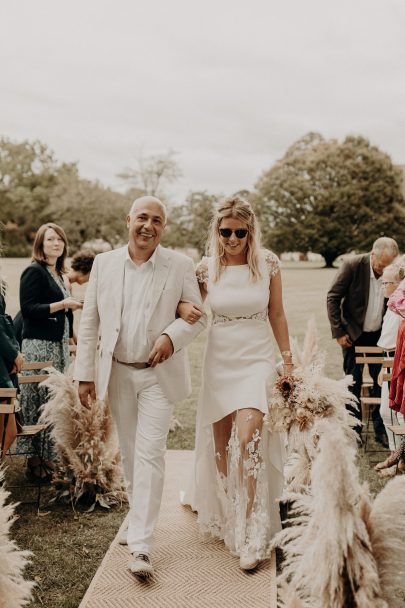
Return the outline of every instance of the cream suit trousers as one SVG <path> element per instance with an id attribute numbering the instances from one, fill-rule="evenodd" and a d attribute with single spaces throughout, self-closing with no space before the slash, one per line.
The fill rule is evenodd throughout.
<path id="1" fill-rule="evenodd" d="M 166 443 L 173 407 L 163 393 L 158 383 L 155 371 L 151 368 L 138 370 L 113 361 L 108 390 L 110 410 L 117 427 L 124 473 L 130 506 L 128 534 L 128 545 L 130 552 L 150 552 L 152 544 L 154 529 L 158 518 L 163 488 L 164 476 Z"/>

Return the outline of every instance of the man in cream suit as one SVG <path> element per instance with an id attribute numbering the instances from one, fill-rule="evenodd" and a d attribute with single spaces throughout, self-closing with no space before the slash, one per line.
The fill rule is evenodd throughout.
<path id="1" fill-rule="evenodd" d="M 105 398 L 108 389 L 109 406 L 117 428 L 130 506 L 128 534 L 127 540 L 131 556 L 129 567 L 135 575 L 150 576 L 154 573 L 150 557 L 153 534 L 160 507 L 164 477 L 164 458 L 168 431 L 174 402 L 184 399 L 191 391 L 189 366 L 185 348 L 206 325 L 204 313 L 193 326 L 176 317 L 176 308 L 180 300 L 202 303 L 192 261 L 188 257 L 158 245 L 166 223 L 165 206 L 155 197 L 145 196 L 134 201 L 127 219 L 129 241 L 128 246 L 96 256 L 88 286 L 79 331 L 74 378 L 79 381 L 79 394 L 82 405 L 89 408 L 89 400 Z M 97 367 L 95 361 L 98 341 L 99 341 Z"/>

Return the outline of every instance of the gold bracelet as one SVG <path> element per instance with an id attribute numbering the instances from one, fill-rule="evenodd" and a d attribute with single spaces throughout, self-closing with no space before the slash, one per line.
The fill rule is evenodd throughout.
<path id="1" fill-rule="evenodd" d="M 281 356 L 283 357 L 285 356 L 292 357 L 293 354 L 291 350 L 284 350 L 286 351 L 281 351 Z"/>

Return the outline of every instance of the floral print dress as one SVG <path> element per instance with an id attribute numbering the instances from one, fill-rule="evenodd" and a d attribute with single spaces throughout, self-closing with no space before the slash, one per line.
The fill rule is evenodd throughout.
<path id="1" fill-rule="evenodd" d="M 38 339 L 24 339 L 22 343 L 22 351 L 26 362 L 43 361 L 52 361 L 54 368 L 63 373 L 67 370 L 69 363 L 69 323 L 66 316 L 62 341 L 53 341 Z M 47 399 L 46 389 L 35 384 L 21 384 L 20 403 L 24 425 L 36 425 L 41 412 L 41 408 Z M 44 460 L 53 460 L 55 455 L 49 431 L 45 431 L 44 437 L 33 437 L 32 446 L 37 454 L 42 453 Z M 70 294 L 62 278 L 54 275 L 47 266 L 47 270 L 55 281 L 63 294 L 61 299 L 69 297 Z M 30 440 L 20 438 L 18 442 L 18 453 L 31 453 Z M 40 373 L 36 372 L 25 372 L 26 375 Z"/>

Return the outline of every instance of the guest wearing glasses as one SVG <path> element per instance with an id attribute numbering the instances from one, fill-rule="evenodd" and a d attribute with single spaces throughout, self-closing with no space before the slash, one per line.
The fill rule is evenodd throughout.
<path id="1" fill-rule="evenodd" d="M 267 387 L 277 378 L 269 322 L 283 359 L 285 375 L 291 373 L 293 368 L 287 323 L 282 304 L 282 288 L 279 260 L 275 254 L 261 248 L 258 221 L 249 203 L 235 196 L 219 206 L 212 220 L 208 245 L 209 255 L 198 264 L 196 271 L 202 297 L 208 300 L 212 315 L 203 364 L 202 385 L 198 404 L 194 471 L 190 487 L 182 497 L 182 502 L 198 512 L 198 521 L 202 532 L 223 540 L 233 555 L 238 556 L 240 567 L 245 570 L 254 569 L 260 561 L 269 556 L 270 539 L 281 526 L 276 499 L 282 494 L 284 448 L 280 435 L 263 429 L 263 418 L 268 410 Z M 177 309 L 181 317 L 191 323 L 195 323 L 201 313 L 198 307 L 182 302 Z"/>
<path id="2" fill-rule="evenodd" d="M 388 425 L 395 425 L 404 422 L 402 415 L 389 407 L 389 386 L 386 380 L 382 384 L 380 412 L 386 429 L 391 455 L 385 460 L 375 465 L 374 469 L 379 472 L 380 477 L 389 477 L 395 475 L 398 460 L 402 454 L 402 450 L 395 444 L 394 435 L 388 428 Z M 400 323 L 404 319 L 398 311 L 387 308 L 383 321 L 381 336 L 377 345 L 384 349 L 385 356 L 390 357 L 394 357 L 398 331 Z M 401 258 L 385 268 L 382 277 L 382 286 L 385 299 L 389 298 L 396 290 L 405 276 L 405 260 Z M 401 462 L 398 468 L 404 468 Z"/>

